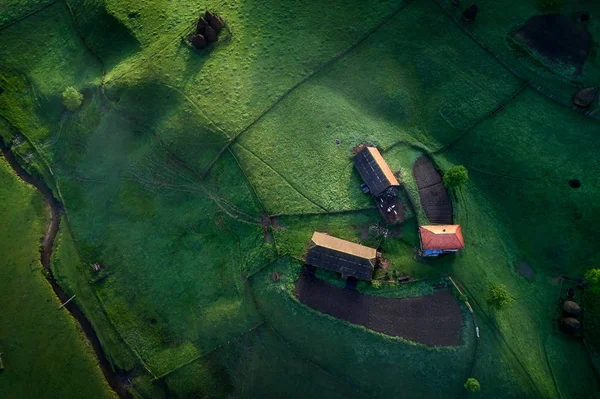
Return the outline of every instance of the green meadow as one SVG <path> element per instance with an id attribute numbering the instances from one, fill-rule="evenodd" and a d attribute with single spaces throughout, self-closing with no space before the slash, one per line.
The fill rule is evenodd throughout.
<path id="1" fill-rule="evenodd" d="M 4 367 L 0 374 L 0 396 L 7 398 L 27 397 L 112 398 L 116 397 L 109 387 L 97 365 L 94 353 L 78 324 L 65 309 L 57 309 L 61 304 L 46 279 L 39 257 L 39 239 L 43 234 L 48 217 L 48 212 L 41 196 L 12 173 L 11 167 L 0 158 L 0 222 L 3 232 L 0 248 L 2 255 L 0 265 L 0 291 L 3 297 L 0 319 L 0 350 Z"/>
<path id="2" fill-rule="evenodd" d="M 507 35 L 530 17 L 544 12 L 535 1 L 482 1 L 476 22 L 465 25 L 458 10 L 445 0 L 317 1 L 232 0 L 228 1 L 70 0 L 51 2 L 0 0 L 0 133 L 27 171 L 44 179 L 64 208 L 51 262 L 55 278 L 93 325 L 107 358 L 135 398 L 255 397 L 346 398 L 375 397 L 600 398 L 597 369 L 592 361 L 600 351 L 558 330 L 559 276 L 581 277 L 591 267 L 599 267 L 600 167 L 595 151 L 600 143 L 598 115 L 576 112 L 568 105 L 579 88 L 598 84 L 600 66 L 593 50 L 577 83 L 518 54 L 507 43 Z M 79 397 L 84 387 L 89 397 L 113 397 L 87 343 L 66 311 L 50 317 L 59 305 L 40 270 L 38 246 L 48 220 L 41 197 L 11 174 L 7 164 L 0 160 L 1 245 L 0 288 L 9 303 L 0 309 L 0 351 L 5 353 L 6 370 L 0 373 L 0 397 Z M 400 298 L 432 294 L 434 285 L 450 275 L 465 293 L 474 313 L 461 303 L 463 318 L 460 346 L 435 348 L 378 333 L 317 312 L 297 301 L 292 291 L 314 230 L 379 248 L 390 265 L 374 274 L 383 287 L 359 284 L 362 293 Z M 467 246 L 459 255 L 427 260 L 416 256 L 419 225 L 428 223 L 412 171 L 415 160 L 425 153 L 442 172 L 457 164 L 469 170 L 469 182 L 451 192 L 455 222 L 461 224 Z M 405 223 L 386 227 L 371 197 L 363 193 L 352 160 L 353 149 L 362 142 L 377 146 L 402 183 L 401 197 L 407 205 Z M 198 52 L 183 42 L 205 9 L 220 15 L 226 24 L 216 43 Z M 564 0 L 559 11 L 570 15 L 584 7 L 592 16 L 587 29 L 599 41 L 598 5 L 582 0 Z M 489 283 L 503 283 L 515 302 L 499 311 L 487 303 Z M 62 105 L 62 91 L 72 85 L 84 95 L 81 107 L 72 113 Z M 471 376 L 481 383 L 480 394 L 467 393 L 462 385 Z M 384 281 L 393 272 L 415 280 L 405 285 Z M 345 284 L 334 274 L 319 271 L 316 276 L 338 286 Z M 532 268 L 529 279 L 518 273 L 521 262 Z M 576 190 L 567 183 L 575 178 L 582 183 Z"/>

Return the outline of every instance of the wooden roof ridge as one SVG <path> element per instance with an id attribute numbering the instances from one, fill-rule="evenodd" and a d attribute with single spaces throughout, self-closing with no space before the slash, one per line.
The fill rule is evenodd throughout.
<path id="1" fill-rule="evenodd" d="M 366 148 L 372 156 L 384 175 L 388 181 L 392 186 L 399 186 L 399 183 L 397 179 L 394 175 L 386 161 L 383 158 L 377 147 L 366 147 Z"/>
<path id="2" fill-rule="evenodd" d="M 422 249 L 432 249 L 451 250 L 464 248 L 464 241 L 460 225 L 427 225 L 419 227 L 421 237 Z"/>
<path id="3" fill-rule="evenodd" d="M 314 232 L 312 238 L 312 242 L 316 245 L 352 255 L 358 257 L 370 260 L 376 259 L 377 253 L 376 249 L 368 247 L 345 240 L 331 236 L 327 234 L 318 232 Z"/>

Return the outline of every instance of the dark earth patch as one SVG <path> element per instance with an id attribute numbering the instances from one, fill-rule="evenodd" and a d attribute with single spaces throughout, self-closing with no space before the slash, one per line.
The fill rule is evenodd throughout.
<path id="1" fill-rule="evenodd" d="M 574 22 L 568 16 L 559 14 L 546 14 L 532 17 L 526 23 L 511 34 L 512 39 L 534 57 L 549 67 L 563 70 L 567 67 L 571 67 L 572 71 L 565 73 L 574 79 L 580 75 L 584 64 L 593 44 L 592 38 L 584 24 Z"/>
<path id="2" fill-rule="evenodd" d="M 311 273 L 303 272 L 296 283 L 295 294 L 302 303 L 321 312 L 388 335 L 402 337 L 409 340 L 431 346 L 458 346 L 460 342 L 460 332 L 462 324 L 462 315 L 458 303 L 449 289 L 440 290 L 432 295 L 414 298 L 388 298 L 364 295 L 352 289 L 341 289 L 317 278 Z"/>
<path id="3" fill-rule="evenodd" d="M 435 185 L 435 184 L 442 183 L 442 179 L 440 174 L 435 168 L 433 164 L 430 159 L 426 156 L 422 154 L 415 162 L 413 166 L 413 174 L 415 178 L 418 188 L 420 189 Z"/>
<path id="4" fill-rule="evenodd" d="M 573 188 L 579 188 L 581 187 L 581 183 L 580 181 L 576 179 L 571 179 L 573 180 L 569 180 L 569 186 Z"/>
<path id="5" fill-rule="evenodd" d="M 452 204 L 445 186 L 443 185 L 441 175 L 435 168 L 432 162 L 428 157 L 423 155 L 418 158 L 413 166 L 413 174 L 419 190 L 420 199 L 426 215 L 430 222 L 434 224 L 453 224 L 453 213 Z"/>

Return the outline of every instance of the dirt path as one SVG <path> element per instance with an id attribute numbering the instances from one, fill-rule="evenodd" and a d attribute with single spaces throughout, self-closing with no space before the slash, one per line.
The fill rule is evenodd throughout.
<path id="1" fill-rule="evenodd" d="M 62 303 L 65 303 L 70 297 L 58 284 L 53 275 L 51 268 L 51 257 L 55 239 L 58 232 L 62 208 L 61 204 L 54 196 L 51 190 L 42 179 L 31 175 L 20 165 L 16 157 L 5 143 L 2 137 L 0 137 L 0 151 L 17 176 L 27 183 L 33 185 L 42 195 L 49 206 L 50 210 L 50 222 L 43 238 L 40 250 L 41 264 L 47 272 L 46 276 L 55 294 Z M 103 374 L 111 388 L 117 393 L 120 398 L 132 398 L 107 359 L 101 346 L 100 341 L 93 328 L 90 322 L 72 300 L 65 307 L 69 312 L 78 322 L 82 330 L 89 341 L 94 351 Z"/>
<path id="2" fill-rule="evenodd" d="M 321 312 L 368 328 L 388 335 L 401 337 L 430 346 L 460 346 L 460 336 L 462 325 L 462 316 L 460 308 L 456 300 L 449 289 L 440 290 L 432 295 L 413 298 L 389 298 L 365 295 L 354 290 L 338 288 L 317 278 L 305 269 L 296 284 L 295 294 L 301 302 Z"/>

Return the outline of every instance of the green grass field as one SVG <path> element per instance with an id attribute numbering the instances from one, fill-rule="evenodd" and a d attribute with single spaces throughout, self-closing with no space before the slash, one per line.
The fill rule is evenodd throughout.
<path id="1" fill-rule="evenodd" d="M 334 1 L 326 6 L 317 1 L 289 2 L 246 0 L 228 2 L 63 0 L 39 9 L 43 1 L 0 2 L 0 43 L 0 132 L 29 170 L 43 177 L 65 208 L 51 267 L 63 289 L 73 296 L 94 327 L 111 364 L 131 375 L 130 391 L 139 398 L 194 397 L 440 397 L 477 396 L 463 392 L 467 376 L 481 381 L 481 398 L 598 398 L 600 390 L 589 355 L 580 341 L 566 337 L 556 327 L 558 287 L 555 278 L 561 274 L 577 277 L 598 264 L 599 166 L 594 151 L 600 139 L 597 116 L 585 116 L 565 106 L 578 88 L 596 83 L 600 70 L 595 52 L 589 57 L 580 82 L 570 82 L 518 54 L 506 42 L 507 33 L 540 11 L 535 2 L 483 1 L 477 21 L 467 26 L 447 0 Z M 367 245 L 378 246 L 394 271 L 420 281 L 405 285 L 387 283 L 379 290 L 362 283 L 358 289 L 369 294 L 402 297 L 431 294 L 431 284 L 450 274 L 466 292 L 475 316 L 465 309 L 461 346 L 454 349 L 434 349 L 376 333 L 319 313 L 299 303 L 291 292 L 313 231 L 321 231 Z M 424 260 L 415 257 L 418 225 L 427 223 L 411 168 L 416 159 L 427 153 L 442 170 L 461 163 L 469 170 L 470 182 L 451 192 L 456 221 L 462 225 L 467 247 L 458 256 Z M 1 229 L 5 256 L 28 271 L 6 289 L 32 284 L 50 311 L 56 301 L 38 270 L 37 244 L 46 221 L 40 199 L 14 179 L 2 162 L 1 177 L 16 189 L 3 188 L 0 205 L 11 211 Z M 362 142 L 377 145 L 394 172 L 400 172 L 403 201 L 409 205 L 405 223 L 381 235 L 382 220 L 371 197 L 360 191 L 360 179 L 352 164 L 352 149 Z M 38 357 L 33 346 L 18 362 L 34 362 L 38 368 L 29 375 L 66 391 L 61 397 L 76 397 L 82 381 L 96 381 L 97 397 L 110 395 L 70 317 L 47 319 L 45 311 L 32 308 L 26 323 L 70 327 L 69 352 L 61 351 L 82 376 L 61 383 L 63 374 L 44 373 L 59 351 Z M 227 24 L 219 42 L 209 49 L 197 53 L 181 42 L 206 8 L 222 16 Z M 516 302 L 508 309 L 496 312 L 486 303 L 489 283 L 504 283 Z M 85 94 L 81 109 L 71 113 L 61 104 L 61 92 L 72 85 Z M 0 396 L 10 397 L 26 379 L 12 377 L 8 368 L 0 377 Z M 587 8 L 593 16 L 598 6 L 583 0 L 564 0 L 562 13 Z M 527 262 L 536 273 L 528 280 L 520 275 L 514 265 Z M 23 317 L 16 301 L 4 317 Z M 592 16 L 588 29 L 597 41 L 599 26 Z M 334 274 L 319 272 L 319 277 L 343 286 Z M 582 188 L 572 189 L 567 181 L 580 179 Z M 11 339 L 3 321 L 0 338 Z M 274 270 L 283 274 L 279 282 L 270 280 Z M 99 274 L 92 273 L 93 262 L 103 266 Z M 474 336 L 474 322 L 480 327 L 480 339 Z M 374 275 L 383 281 L 386 270 Z"/>
<path id="2" fill-rule="evenodd" d="M 75 320 L 71 318 L 66 309 L 57 310 L 60 304 L 45 276 L 39 257 L 39 240 L 45 230 L 48 219 L 47 210 L 41 196 L 35 190 L 16 177 L 4 159 L 0 159 L 0 222 L 3 232 L 0 248 L 0 290 L 4 298 L 0 315 L 0 350 L 5 368 L 0 374 L 0 395 L 4 398 L 30 397 L 109 398 L 116 397 L 107 384 L 96 362 L 94 353 Z"/>

